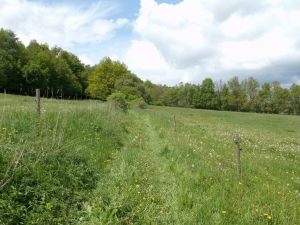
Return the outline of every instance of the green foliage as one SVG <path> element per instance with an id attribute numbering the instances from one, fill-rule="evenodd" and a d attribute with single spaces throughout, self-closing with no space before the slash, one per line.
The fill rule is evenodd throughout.
<path id="1" fill-rule="evenodd" d="M 294 82 L 290 88 L 291 103 L 293 110 L 293 114 L 297 115 L 300 111 L 300 85 L 294 84 Z"/>
<path id="2" fill-rule="evenodd" d="M 229 108 L 229 90 L 226 84 L 224 84 L 222 88 L 221 95 L 221 109 L 224 110 L 228 110 Z"/>
<path id="3" fill-rule="evenodd" d="M 187 83 L 183 86 L 184 85 L 179 86 L 177 93 L 178 101 L 178 106 L 181 107 L 193 107 L 193 98 L 197 89 L 197 87 L 198 86 Z"/>
<path id="4" fill-rule="evenodd" d="M 242 81 L 241 85 L 247 96 L 248 100 L 248 102 L 246 102 L 246 104 L 249 104 L 249 107 L 246 107 L 248 112 L 249 111 L 254 112 L 255 110 L 254 106 L 256 95 L 257 97 L 258 92 L 259 84 L 257 80 L 252 77 L 250 77 L 246 80 Z M 244 102 L 244 107 L 245 105 L 245 103 Z"/>
<path id="5" fill-rule="evenodd" d="M 43 90 L 45 90 L 47 86 L 47 81 L 46 77 L 41 68 L 40 65 L 37 64 L 33 62 L 30 63 L 26 65 L 22 68 L 23 76 L 26 81 L 27 85 L 28 88 L 33 89 L 39 88 Z"/>
<path id="6" fill-rule="evenodd" d="M 148 105 L 144 100 L 143 98 L 139 98 L 137 99 L 136 99 L 130 102 L 130 104 L 131 108 L 146 109 Z"/>
<path id="7" fill-rule="evenodd" d="M 23 46 L 18 40 L 17 36 L 13 32 L 9 30 L 5 30 L 1 28 L 0 31 L 0 89 L 5 88 L 9 90 L 15 91 L 19 91 L 22 84 L 21 69 L 23 60 L 21 60 L 21 51 Z"/>
<path id="8" fill-rule="evenodd" d="M 3 110 L 0 119 L 0 224 L 74 224 L 82 217 L 88 213 L 88 202 L 91 198 L 91 194 L 103 177 L 103 169 L 113 156 L 111 153 L 122 148 L 122 139 L 125 134 L 124 121 L 119 119 L 124 115 L 106 111 L 104 104 L 96 104 L 95 102 L 61 101 L 42 99 L 42 108 L 40 116 L 36 115 L 34 107 L 34 98 L 26 97 L 17 97 L 1 94 L 0 99 L 0 106 Z"/>
<path id="9" fill-rule="evenodd" d="M 243 106 L 246 101 L 246 94 L 244 90 L 244 87 L 240 84 L 239 80 L 240 79 L 236 76 L 232 78 L 226 83 L 228 83 L 228 87 L 230 91 L 228 96 L 228 100 L 229 106 L 231 109 L 231 110 L 240 111 L 243 109 Z"/>
<path id="10" fill-rule="evenodd" d="M 91 97 L 100 99 L 101 100 L 105 100 L 108 96 L 112 94 L 114 90 L 115 82 L 124 75 L 130 72 L 125 64 L 118 61 L 113 61 L 108 57 L 104 57 L 101 61 L 94 69 L 92 73 L 89 78 L 88 83 L 89 85 L 86 91 Z"/>
<path id="11" fill-rule="evenodd" d="M 127 103 L 125 98 L 127 97 L 122 93 L 118 92 L 111 94 L 107 99 L 108 103 L 112 105 L 115 108 L 120 110 L 124 112 L 128 112 L 127 111 L 129 107 L 129 104 Z"/>
<path id="12" fill-rule="evenodd" d="M 215 86 L 211 78 L 205 78 L 207 79 L 203 80 L 201 87 L 195 92 L 193 102 L 196 108 L 209 109 L 216 109 L 217 105 L 217 98 L 215 90 Z"/>

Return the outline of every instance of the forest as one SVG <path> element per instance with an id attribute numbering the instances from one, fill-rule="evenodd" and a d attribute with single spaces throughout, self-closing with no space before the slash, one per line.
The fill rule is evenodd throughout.
<path id="1" fill-rule="evenodd" d="M 296 115 L 300 113 L 300 85 L 294 83 L 288 88 L 282 87 L 279 81 L 274 80 L 260 84 L 253 76 L 240 81 L 238 76 L 234 76 L 227 81 L 214 81 L 210 78 L 204 79 L 201 84 L 180 83 L 172 87 L 160 84 L 154 84 L 149 80 L 143 81 L 135 74 L 131 72 L 123 62 L 111 60 L 109 57 L 105 57 L 97 64 L 93 66 L 83 64 L 76 55 L 57 46 L 50 48 L 47 43 L 42 44 L 33 39 L 27 47 L 21 42 L 13 31 L 1 28 L 0 33 L 0 92 L 22 95 L 34 95 L 36 87 L 41 90 L 41 96 L 49 98 L 78 99 L 94 98 L 105 102 L 110 96 L 117 96 L 127 102 L 138 101 L 151 105 L 231 111 L 284 114 L 292 114 Z"/>

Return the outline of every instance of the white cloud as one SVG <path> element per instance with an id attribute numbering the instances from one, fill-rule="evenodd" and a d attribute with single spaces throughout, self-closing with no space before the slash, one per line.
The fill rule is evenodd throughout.
<path id="1" fill-rule="evenodd" d="M 141 8 L 134 22 L 124 18 L 111 19 L 111 15 L 117 12 L 116 0 L 110 1 L 100 0 L 86 8 L 76 5 L 69 5 L 65 3 L 45 5 L 42 0 L 38 2 L 26 0 L 0 0 L 0 27 L 14 31 L 24 44 L 28 44 L 30 40 L 35 39 L 40 43 L 47 43 L 51 46 L 57 45 L 78 55 L 83 62 L 90 64 L 98 63 L 105 56 L 124 61 L 133 72 L 143 79 L 149 79 L 156 83 L 173 85 L 182 82 L 201 83 L 206 77 L 210 77 L 214 80 L 227 80 L 236 75 L 242 79 L 252 76 L 261 81 L 267 80 L 272 81 L 272 76 L 284 83 L 300 81 L 300 38 L 299 34 L 300 26 L 300 0 L 227 0 L 225 5 L 224 0 L 183 0 L 178 4 L 159 4 L 154 0 L 140 0 Z M 134 35 L 130 33 L 129 29 L 121 29 L 125 27 L 133 29 Z M 127 36 L 120 34 L 119 29 L 125 32 Z"/>
<path id="2" fill-rule="evenodd" d="M 100 1 L 92 5 L 87 9 L 85 9 L 75 5 L 54 4 L 50 5 L 43 5 L 42 3 L 34 2 L 30 2 L 26 0 L 0 0 L 1 7 L 0 10 L 0 26 L 15 31 L 25 45 L 29 43 L 30 40 L 35 39 L 41 43 L 47 43 L 51 46 L 58 45 L 63 48 L 71 46 L 75 44 L 90 43 L 98 43 L 104 40 L 108 40 L 113 37 L 115 30 L 121 28 L 128 23 L 128 19 L 122 18 L 115 20 L 105 18 L 116 9 L 116 6 L 108 4 L 106 1 Z"/>
<path id="3" fill-rule="evenodd" d="M 141 77 L 154 79 L 160 83 L 174 84 L 184 80 L 200 84 L 204 78 L 209 77 L 215 80 L 221 79 L 226 80 L 237 75 L 243 78 L 253 76 L 260 80 L 268 79 L 272 81 L 271 75 L 275 72 L 278 79 L 285 83 L 289 76 L 291 82 L 300 78 L 300 71 L 296 72 L 299 67 L 295 65 L 295 60 L 300 54 L 300 38 L 299 34 L 300 26 L 300 1 L 292 0 L 283 1 L 257 0 L 250 1 L 230 0 L 225 3 L 221 0 L 184 0 L 177 5 L 165 4 L 159 4 L 154 0 L 141 0 L 140 14 L 134 23 L 134 30 L 141 39 L 133 41 L 124 61 Z M 290 63 L 279 64 L 283 59 L 291 59 Z M 278 66 L 282 64 L 281 74 L 276 73 Z"/>
<path id="4" fill-rule="evenodd" d="M 84 54 L 85 55 L 79 55 L 78 57 L 82 63 L 86 64 L 87 65 L 93 65 L 93 62 L 88 56 Z"/>

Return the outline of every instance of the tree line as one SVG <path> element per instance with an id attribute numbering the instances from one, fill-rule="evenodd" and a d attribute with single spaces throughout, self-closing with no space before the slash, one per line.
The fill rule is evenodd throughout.
<path id="1" fill-rule="evenodd" d="M 127 102 L 138 101 L 154 105 L 178 107 L 186 107 L 204 109 L 266 113 L 300 114 L 300 88 L 299 84 L 293 84 L 288 88 L 281 87 L 279 81 L 266 82 L 262 85 L 253 77 L 240 81 L 237 75 L 226 82 L 220 80 L 215 82 L 210 78 L 204 79 L 201 84 L 181 83 L 173 87 L 159 84 L 153 84 L 150 80 L 143 81 L 138 76 L 131 72 L 125 64 L 119 61 L 114 61 L 105 56 L 97 65 L 91 66 L 83 64 L 77 56 L 56 46 L 51 48 L 46 44 L 41 44 L 33 39 L 26 48 L 13 31 L 0 29 L 0 90 L 4 90 L 8 93 L 33 95 L 35 88 L 40 88 L 43 97 L 70 98 L 93 98 L 105 101 L 112 95 L 117 96 Z"/>

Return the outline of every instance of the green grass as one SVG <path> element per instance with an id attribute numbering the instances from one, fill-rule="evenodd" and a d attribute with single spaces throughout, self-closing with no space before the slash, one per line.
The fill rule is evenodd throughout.
<path id="1" fill-rule="evenodd" d="M 186 224 L 300 224 L 300 181 L 299 172 L 300 130 L 299 125 L 300 117 L 292 116 L 228 112 L 150 106 L 148 110 L 130 110 L 126 115 L 107 109 L 106 105 L 92 101 L 73 101 L 42 99 L 42 115 L 36 116 L 34 105 L 34 98 L 0 95 L 0 105 L 2 112 L 0 119 L 0 126 L 7 129 L 1 131 L 0 142 L 2 162 L 0 170 L 2 177 L 9 165 L 16 166 L 14 179 L 0 191 L 0 215 L 7 213 L 0 221 L 21 218 L 23 223 L 28 224 L 31 220 L 36 224 Z M 241 148 L 242 174 L 238 180 L 236 167 L 235 144 L 232 137 L 235 133 L 239 134 Z M 173 132 L 173 115 L 177 116 L 177 132 Z M 15 204 L 20 208 L 13 214 L 8 204 Z M 32 195 L 31 203 L 26 203 L 28 192 Z"/>

